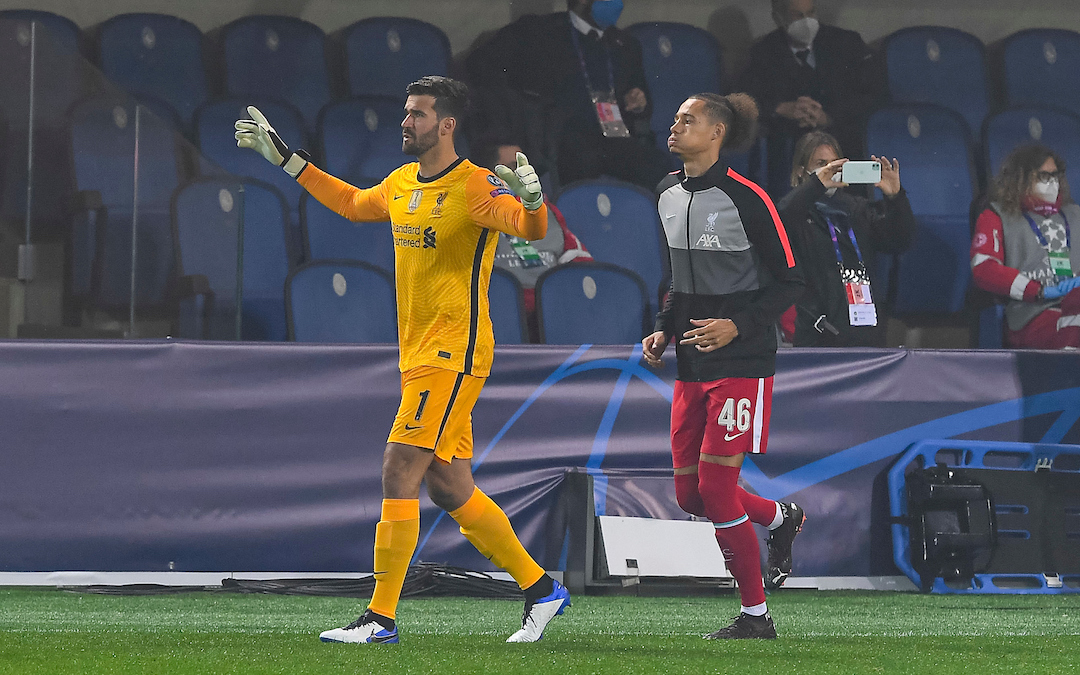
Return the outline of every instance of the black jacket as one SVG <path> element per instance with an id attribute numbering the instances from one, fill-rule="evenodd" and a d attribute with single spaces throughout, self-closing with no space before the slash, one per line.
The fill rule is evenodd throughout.
<path id="1" fill-rule="evenodd" d="M 885 346 L 885 300 L 881 291 L 884 279 L 880 278 L 875 263 L 878 253 L 900 253 L 910 247 L 915 236 L 916 224 L 906 192 L 902 189 L 895 197 L 872 201 L 843 190 L 828 198 L 826 189 L 815 174 L 786 195 L 777 206 L 787 226 L 809 288 L 798 304 L 794 344 L 798 346 Z M 878 326 L 849 326 L 847 298 L 836 260 L 836 253 L 826 219 L 819 204 L 825 204 L 838 231 L 837 241 L 845 266 L 857 268 L 858 256 L 847 234 L 848 227 L 853 231 L 871 280 L 871 292 L 878 311 Z M 817 330 L 812 326 L 821 314 L 840 332 L 839 337 Z"/>
<path id="2" fill-rule="evenodd" d="M 862 145 L 863 126 L 869 114 L 885 100 L 884 72 L 858 33 L 822 24 L 812 46 L 817 67 L 811 70 L 800 63 L 791 50 L 787 34 L 778 29 L 766 35 L 751 48 L 748 65 L 739 82 L 739 89 L 750 94 L 758 101 L 763 121 L 772 130 L 784 132 L 797 136 L 804 132 L 796 123 L 774 113 L 778 105 L 805 95 L 817 100 L 832 120 L 827 130 L 836 135 L 848 154 L 853 155 Z"/>
<path id="3" fill-rule="evenodd" d="M 730 377 L 769 377 L 775 373 L 776 334 L 775 321 L 803 292 L 804 283 L 783 225 L 770 199 L 761 188 L 731 170 L 722 159 L 701 176 L 687 179 L 682 171 L 671 174 L 658 185 L 658 209 L 665 232 L 671 264 L 672 283 L 665 306 L 658 314 L 654 330 L 662 331 L 676 342 L 678 379 L 685 381 L 710 381 Z M 727 346 L 708 353 L 699 352 L 694 345 L 677 345 L 684 332 L 691 329 L 690 319 L 725 318 L 734 321 L 739 335 Z"/>
<path id="4" fill-rule="evenodd" d="M 501 89 L 515 90 L 537 99 L 542 103 L 556 107 L 564 120 L 574 120 L 592 125 L 597 135 L 601 132 L 589 99 L 578 55 L 571 37 L 572 26 L 567 11 L 544 15 L 526 15 L 499 30 L 490 40 L 473 51 L 467 58 L 466 65 L 470 83 L 476 87 L 497 92 Z M 638 88 L 645 92 L 649 103 L 645 109 L 636 113 L 621 110 L 625 122 L 635 136 L 649 133 L 652 106 L 643 66 L 641 46 L 633 36 L 613 26 L 605 30 L 600 42 L 611 61 L 616 96 L 621 107 L 627 90 Z M 595 88 L 607 90 L 608 74 L 602 59 L 591 59 L 590 77 Z M 598 49 L 589 45 L 587 36 L 577 34 L 584 51 Z"/>

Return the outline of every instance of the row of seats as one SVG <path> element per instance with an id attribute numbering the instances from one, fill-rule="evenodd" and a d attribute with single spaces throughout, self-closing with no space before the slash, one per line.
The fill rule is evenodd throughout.
<path id="1" fill-rule="evenodd" d="M 272 186 L 249 180 L 206 178 L 184 185 L 172 199 L 169 222 L 175 251 L 178 336 L 197 339 L 231 339 L 236 336 L 238 269 L 242 269 L 241 338 L 248 340 L 291 340 L 314 342 L 395 342 L 397 333 L 393 274 L 386 268 L 363 260 L 363 247 L 336 250 L 336 259 L 317 259 L 291 270 L 285 252 L 285 212 L 282 198 Z M 542 341 L 551 344 L 620 344 L 640 341 L 653 311 L 645 283 L 637 274 L 613 264 L 587 263 L 556 267 L 541 277 L 536 286 L 537 311 Z M 500 345 L 528 343 L 522 288 L 514 276 L 497 268 L 493 271 L 489 295 L 495 338 Z M 390 230 L 384 223 L 360 226 L 373 239 L 381 240 Z M 349 227 L 335 224 L 334 230 L 342 241 L 350 241 Z M 324 240 L 334 235 L 324 231 Z M 353 236 L 353 244 L 364 240 Z"/>
<path id="2" fill-rule="evenodd" d="M 186 293 L 181 309 L 180 334 L 186 337 L 228 339 L 234 333 L 237 269 L 242 269 L 243 338 L 255 340 L 282 340 L 286 338 L 286 278 L 300 268 L 290 254 L 289 212 L 283 196 L 274 186 L 257 180 L 204 176 L 181 186 L 169 200 L 164 217 L 155 219 L 140 213 L 139 268 L 140 286 L 153 287 L 157 293 L 140 295 L 140 300 L 164 302 L 170 288 L 203 289 L 200 293 Z M 588 181 L 569 187 L 557 201 L 567 218 L 578 224 L 577 233 L 586 241 L 607 278 L 621 274 L 623 286 L 634 288 L 632 306 L 641 306 L 643 314 L 651 316 L 656 310 L 665 273 L 659 225 L 650 195 L 631 185 L 607 181 Z M 393 236 L 387 223 L 350 223 L 306 194 L 301 203 L 302 242 L 306 261 L 345 260 L 389 273 L 394 267 Z M 86 246 L 88 250 L 102 250 L 103 259 L 97 267 L 103 288 L 96 305 L 124 304 L 130 284 L 130 213 L 124 211 L 111 221 L 105 214 L 96 222 L 114 245 Z M 522 311 L 522 293 L 513 277 L 497 270 L 491 293 L 493 307 L 514 308 L 516 319 L 503 322 L 507 329 L 496 333 L 500 343 L 527 342 Z M 548 338 L 570 330 L 548 303 L 547 320 L 559 325 L 543 331 Z M 84 292 L 92 276 L 92 261 L 82 261 L 75 276 Z M 612 329 L 624 337 L 625 320 L 611 320 Z M 210 295 L 216 300 L 212 307 L 193 295 Z M 238 265 L 240 228 L 243 236 L 242 266 Z M 191 283 L 190 277 L 201 277 L 200 283 Z"/>
<path id="3" fill-rule="evenodd" d="M 376 95 L 403 100 L 405 85 L 423 75 L 447 75 L 451 58 L 449 40 L 439 28 L 418 20 L 402 18 L 365 18 L 341 30 L 332 41 L 318 26 L 298 18 L 279 16 L 245 16 L 204 37 L 195 25 L 172 15 L 141 13 L 119 15 L 103 22 L 84 40 L 78 27 L 70 20 L 44 11 L 11 10 L 0 12 L 0 21 L 8 20 L 18 46 L 26 47 L 29 21 L 43 26 L 39 51 L 62 50 L 86 54 L 108 79 L 136 96 L 164 102 L 173 109 L 186 129 L 191 127 L 196 109 L 210 99 L 228 97 L 267 97 L 289 103 L 298 109 L 308 130 L 314 130 L 319 111 L 334 98 Z"/>
<path id="4" fill-rule="evenodd" d="M 286 282 L 286 300 L 290 339 L 303 342 L 336 342 L 389 343 L 397 341 L 396 304 L 391 275 L 381 268 L 361 262 L 342 260 L 316 260 L 297 268 Z M 536 288 L 537 319 L 542 344 L 630 344 L 638 342 L 649 328 L 648 295 L 640 277 L 618 266 L 599 263 L 581 263 L 553 268 L 539 278 Z M 489 292 L 491 320 L 497 345 L 528 343 L 521 286 L 511 274 L 496 268 L 492 274 Z"/>
<path id="5" fill-rule="evenodd" d="M 962 119 L 953 111 L 929 104 L 890 106 L 874 113 L 868 126 L 868 144 L 889 156 L 901 157 L 902 177 L 920 226 L 914 247 L 896 260 L 885 260 L 885 269 L 895 268 L 895 310 L 900 313 L 954 313 L 963 309 L 968 285 L 969 209 L 979 190 L 973 151 Z M 96 194 L 104 210 L 89 209 L 77 222 L 73 284 L 77 297 L 89 297 L 96 306 L 124 306 L 129 293 L 135 108 L 128 102 L 96 97 L 77 106 L 72 126 L 76 181 L 79 191 Z M 383 225 L 354 226 L 305 195 L 296 183 L 254 153 L 235 148 L 227 124 L 237 111 L 219 102 L 206 108 L 218 117 L 202 137 L 203 151 L 233 175 L 254 176 L 273 190 L 275 209 L 283 211 L 275 228 L 284 274 L 306 260 L 349 257 L 392 270 L 393 246 L 389 230 Z M 639 275 L 646 285 L 648 307 L 654 312 L 666 273 L 663 247 L 652 195 L 636 187 L 613 181 L 597 180 L 566 186 L 555 201 L 574 231 L 598 261 L 619 265 Z M 186 182 L 179 150 L 167 130 L 151 116 L 141 122 L 140 143 L 138 274 L 141 303 L 151 305 L 163 303 L 171 272 L 170 206 L 177 187 Z M 1037 139 L 1053 145 L 1073 167 L 1080 167 L 1080 117 L 1056 110 L 1030 108 L 1003 112 L 991 118 L 982 153 L 993 169 L 1013 146 Z M 346 130 L 326 144 L 343 153 L 363 134 Z M 214 176 L 214 167 L 204 167 L 204 175 Z M 287 142 L 292 131 L 279 127 Z M 269 286 L 281 289 L 277 279 Z"/>

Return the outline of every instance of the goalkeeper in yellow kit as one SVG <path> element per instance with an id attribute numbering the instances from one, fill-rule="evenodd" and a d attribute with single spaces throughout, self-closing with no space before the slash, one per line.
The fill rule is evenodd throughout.
<path id="1" fill-rule="evenodd" d="M 464 536 L 483 554 L 512 575 L 527 598 L 521 627 L 507 642 L 534 642 L 541 638 L 547 623 L 571 604 L 568 592 L 536 563 L 521 544 L 504 512 L 474 484 L 470 463 L 473 448 L 471 411 L 490 372 L 494 341 L 489 315 L 488 288 L 499 231 L 532 241 L 545 236 L 547 219 L 540 182 L 524 154 L 518 153 L 516 169 L 498 166 L 496 175 L 456 155 L 453 136 L 466 107 L 466 85 L 448 78 L 431 76 L 409 84 L 402 124 L 403 152 L 418 159 L 401 167 L 372 189 L 358 189 L 316 168 L 304 151 L 291 152 L 257 108 L 247 108 L 253 119 L 236 121 L 237 146 L 255 150 L 285 170 L 324 205 L 352 221 L 390 221 L 394 235 L 402 400 L 384 452 L 382 472 L 382 516 L 376 528 L 374 552 L 375 589 L 367 610 L 350 625 L 321 633 L 325 642 L 397 643 L 395 615 L 404 579 L 419 536 L 419 490 L 423 481 L 433 502 L 457 521 Z"/>

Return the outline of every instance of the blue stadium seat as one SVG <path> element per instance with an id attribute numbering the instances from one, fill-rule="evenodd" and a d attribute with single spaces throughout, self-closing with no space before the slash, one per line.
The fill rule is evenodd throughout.
<path id="1" fill-rule="evenodd" d="M 962 309 L 970 277 L 969 258 L 970 238 L 969 209 L 976 187 L 967 123 L 958 113 L 938 106 L 922 104 L 888 106 L 874 113 L 868 121 L 867 144 L 876 153 L 899 158 L 902 166 L 902 179 L 918 223 L 914 246 L 898 258 L 895 310 L 899 313 L 954 313 Z"/>
<path id="2" fill-rule="evenodd" d="M 930 103 L 940 105 L 960 113 L 966 120 L 972 133 L 977 135 L 990 108 L 988 77 L 985 47 L 977 37 L 953 28 L 922 26 L 898 30 L 886 38 L 884 47 L 889 88 L 893 103 Z"/>
<path id="3" fill-rule="evenodd" d="M 196 26 L 180 18 L 163 14 L 133 13 L 116 16 L 102 23 L 98 35 L 99 64 L 104 75 L 134 96 L 151 96 L 166 102 L 177 112 L 185 129 L 190 129 L 196 108 L 207 100 L 207 87 L 202 50 L 202 34 Z"/>
<path id="4" fill-rule="evenodd" d="M 1031 105 L 1062 107 L 1080 115 L 1080 33 L 1061 29 L 1031 29 L 1017 32 L 1004 40 L 1002 50 L 1006 100 L 1009 106 Z"/>
<path id="5" fill-rule="evenodd" d="M 292 148 L 306 147 L 306 137 L 301 116 L 289 105 L 256 99 L 234 100 L 207 103 L 196 112 L 196 130 L 199 150 L 206 159 L 214 164 L 203 163 L 202 174 L 210 175 L 224 171 L 233 176 L 253 178 L 271 184 L 283 194 L 289 207 L 290 219 L 290 253 L 294 262 L 298 263 L 303 250 L 300 231 L 299 202 L 304 191 L 296 181 L 279 168 L 272 165 L 256 152 L 236 146 L 234 123 L 238 118 L 247 118 L 246 105 L 255 105 L 263 112 L 286 144 Z"/>
<path id="6" fill-rule="evenodd" d="M 154 115 L 146 114 L 140 105 L 137 119 L 135 106 L 128 97 L 100 96 L 81 101 L 71 111 L 72 162 L 78 191 L 97 193 L 107 216 L 106 222 L 93 222 L 93 232 L 75 232 L 75 242 L 97 242 L 92 249 L 73 251 L 75 289 L 87 292 L 96 305 L 115 308 L 129 305 L 131 273 L 133 213 L 137 214 L 137 236 L 136 301 L 139 306 L 162 306 L 173 265 L 173 253 L 169 211 L 172 192 L 181 181 L 181 162 L 173 129 Z M 135 202 L 136 126 L 138 130 L 138 194 Z M 99 277 L 92 285 L 89 279 Z"/>
<path id="7" fill-rule="evenodd" d="M 1004 158 L 1017 146 L 1030 143 L 1043 143 L 1062 156 L 1066 163 L 1070 185 L 1080 185 L 1080 116 L 1059 109 L 1031 107 L 1020 107 L 1004 111 L 989 118 L 986 123 L 983 144 L 984 157 L 990 176 L 996 175 Z"/>
<path id="8" fill-rule="evenodd" d="M 204 275 L 214 296 L 212 310 L 206 318 L 207 327 L 203 335 L 181 334 L 185 337 L 206 337 L 210 339 L 232 339 L 235 335 L 236 284 L 239 222 L 243 220 L 242 339 L 284 341 L 287 335 L 284 290 L 290 267 L 287 239 L 288 214 L 284 199 L 274 187 L 258 181 L 223 178 L 202 178 L 188 183 L 177 191 L 172 202 L 172 226 L 177 248 L 176 259 L 178 275 Z"/>
<path id="9" fill-rule="evenodd" d="M 493 268 L 488 292 L 490 313 L 496 344 L 525 344 L 529 342 L 524 307 L 524 295 L 522 287 L 514 275 L 500 268 Z"/>
<path id="10" fill-rule="evenodd" d="M 319 131 L 319 145 L 325 160 L 325 171 L 356 185 L 369 185 L 377 183 L 396 168 L 413 160 L 401 152 L 402 132 L 400 124 L 404 114 L 400 101 L 390 97 L 365 97 L 331 104 L 320 114 Z"/>
<path id="11" fill-rule="evenodd" d="M 641 42 L 645 74 L 653 106 L 651 125 L 660 149 L 667 150 L 666 140 L 676 112 L 685 99 L 698 92 L 721 92 L 721 50 L 715 38 L 707 31 L 687 24 L 671 22 L 634 23 L 626 30 Z"/>
<path id="12" fill-rule="evenodd" d="M 0 21 L 12 20 L 26 25 L 30 22 L 35 22 L 44 28 L 47 32 L 45 37 L 52 43 L 72 53 L 78 53 L 81 47 L 80 30 L 77 24 L 72 20 L 48 11 L 24 9 L 0 10 Z M 25 40 L 19 39 L 20 44 Z"/>
<path id="13" fill-rule="evenodd" d="M 289 323 L 290 339 L 301 342 L 393 343 L 397 343 L 396 302 L 392 279 L 387 272 L 362 262 L 329 260 L 331 261 L 314 261 L 299 268 L 290 275 L 286 285 L 286 300 Z"/>
<path id="14" fill-rule="evenodd" d="M 449 40 L 443 32 L 435 26 L 415 19 L 384 17 L 363 19 L 343 29 L 348 93 L 353 96 L 375 95 L 390 96 L 400 104 L 405 98 L 406 85 L 426 75 L 448 75 L 451 53 Z"/>
<path id="15" fill-rule="evenodd" d="M 319 27 L 297 18 L 278 16 L 248 16 L 228 24 L 223 30 L 225 81 L 226 95 L 233 97 L 252 97 L 289 103 L 300 111 L 309 130 L 314 130 L 319 112 L 332 97 L 325 53 L 325 35 Z"/>
<path id="16" fill-rule="evenodd" d="M 343 259 L 363 261 L 392 273 L 395 265 L 394 243 L 390 223 L 354 223 L 328 209 L 310 195 L 305 194 L 301 201 L 301 216 L 307 260 L 332 259 Z"/>
<path id="17" fill-rule="evenodd" d="M 27 151 L 29 139 L 29 123 L 31 40 L 33 35 L 35 76 L 34 99 L 34 169 L 32 213 L 35 239 L 40 235 L 48 237 L 65 232 L 68 226 L 67 207 L 71 202 L 72 178 L 67 114 L 72 104 L 87 94 L 89 83 L 83 77 L 86 69 L 79 51 L 80 31 L 72 21 L 48 12 L 29 10 L 0 10 L 0 107 L 0 117 L 6 121 L 5 151 L 2 173 L 5 180 L 0 187 L 0 218 L 21 223 L 25 217 L 27 205 Z"/>
<path id="18" fill-rule="evenodd" d="M 645 285 L 640 276 L 628 270 L 606 263 L 577 263 L 556 267 L 542 274 L 536 285 L 536 302 L 541 342 L 547 344 L 633 344 L 639 342 L 644 334 L 648 300 Z"/>
<path id="19" fill-rule="evenodd" d="M 596 261 L 614 264 L 633 271 L 643 279 L 647 289 L 646 301 L 651 311 L 658 309 L 658 299 L 663 290 L 661 285 L 666 276 L 666 256 L 654 197 L 642 189 L 631 184 L 608 180 L 589 180 L 571 184 L 561 192 L 556 204 L 565 217 L 568 227 L 581 241 Z"/>

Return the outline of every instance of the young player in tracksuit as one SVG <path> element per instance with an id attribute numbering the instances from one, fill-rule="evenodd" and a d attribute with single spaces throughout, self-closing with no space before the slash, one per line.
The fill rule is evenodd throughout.
<path id="1" fill-rule="evenodd" d="M 652 367 L 661 365 L 660 357 L 671 340 L 676 338 L 677 376 L 672 407 L 671 437 L 676 491 L 680 506 L 689 513 L 710 518 L 729 570 L 738 582 L 743 607 L 732 624 L 704 637 L 711 639 L 776 638 L 775 626 L 766 606 L 758 546 L 752 522 L 770 528 L 768 578 L 771 588 L 781 585 L 791 570 L 791 543 L 804 522 L 803 510 L 793 503 L 779 503 L 745 492 L 737 483 L 744 456 L 766 452 L 777 341 L 774 323 L 805 289 L 784 226 L 765 190 L 730 169 L 719 157 L 721 149 L 738 148 L 754 138 L 758 110 L 749 95 L 698 94 L 686 100 L 678 110 L 668 141 L 670 151 L 680 156 L 685 167 L 660 182 L 658 207 L 670 254 L 672 285 L 664 307 L 657 317 L 655 332 L 643 340 L 643 357 Z"/>

